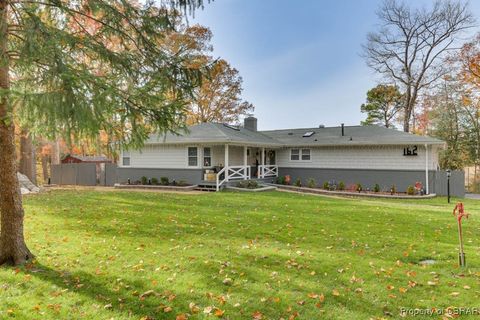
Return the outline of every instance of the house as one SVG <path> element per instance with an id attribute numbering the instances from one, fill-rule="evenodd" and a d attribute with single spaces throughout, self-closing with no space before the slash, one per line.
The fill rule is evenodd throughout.
<path id="1" fill-rule="evenodd" d="M 249 117 L 244 120 L 244 125 L 239 127 L 218 123 L 203 123 L 189 127 L 188 132 L 181 134 L 152 135 L 141 150 L 122 150 L 116 179 L 121 183 L 138 180 L 143 176 L 150 177 L 167 177 L 171 180 L 184 181 L 194 184 L 201 184 L 213 177 L 218 190 L 227 182 L 255 178 L 272 180 L 279 176 L 291 175 L 292 181 L 298 178 L 305 182 L 308 178 L 314 178 L 319 185 L 326 181 L 342 181 L 346 184 L 360 183 L 364 186 L 372 186 L 377 183 L 384 189 L 389 189 L 393 184 L 400 191 L 417 182 L 422 182 L 426 193 L 444 194 L 446 174 L 439 170 L 438 157 L 439 151 L 444 148 L 444 142 L 427 136 L 420 136 L 378 126 L 348 126 L 307 128 L 257 131 L 257 118 Z M 455 186 L 457 195 L 463 195 L 463 181 L 460 186 Z"/>

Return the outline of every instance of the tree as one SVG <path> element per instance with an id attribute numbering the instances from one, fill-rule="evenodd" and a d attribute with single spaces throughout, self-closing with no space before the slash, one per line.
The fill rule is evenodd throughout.
<path id="1" fill-rule="evenodd" d="M 175 31 L 168 34 L 161 45 L 163 46 L 173 54 L 184 53 L 190 58 L 186 61 L 191 68 L 201 68 L 208 69 L 208 73 L 202 73 L 201 85 L 194 90 L 188 107 L 189 109 L 187 123 L 194 124 L 205 122 L 215 122 L 238 123 L 241 116 L 246 115 L 254 111 L 254 106 L 250 103 L 241 99 L 241 94 L 243 90 L 242 85 L 243 80 L 238 70 L 234 68 L 224 59 L 214 59 L 210 54 L 213 49 L 211 44 L 212 34 L 209 28 L 199 25 L 188 26 L 180 19 L 174 19 Z"/>
<path id="2" fill-rule="evenodd" d="M 365 121 L 362 122 L 362 125 L 367 125 L 376 124 L 384 126 L 387 128 L 395 127 L 393 124 L 399 111 L 403 108 L 404 98 L 396 86 L 388 85 L 379 85 L 367 91 L 367 99 L 366 104 L 361 104 L 361 112 L 367 113 L 367 117 Z"/>
<path id="3" fill-rule="evenodd" d="M 214 62 L 209 69 L 209 73 L 202 78 L 201 86 L 194 90 L 187 121 L 192 124 L 210 122 L 238 123 L 241 115 L 246 115 L 254 110 L 254 106 L 250 103 L 241 99 L 242 87 L 242 79 L 237 70 L 229 65 L 227 61 L 221 59 Z"/>
<path id="4" fill-rule="evenodd" d="M 363 47 L 363 54 L 369 67 L 387 79 L 396 83 L 405 95 L 405 102 L 403 110 L 403 128 L 406 133 L 410 130 L 410 121 L 420 93 L 425 89 L 445 75 L 447 64 L 442 63 L 449 51 L 453 50 L 459 35 L 466 29 L 472 27 L 474 20 L 468 9 L 467 4 L 460 1 L 446 0 L 436 0 L 431 8 L 413 9 L 408 7 L 405 3 L 401 3 L 396 0 L 385 0 L 379 10 L 377 14 L 381 22 L 380 30 L 368 34 L 366 43 Z"/>
<path id="5" fill-rule="evenodd" d="M 119 143 L 130 145 L 141 145 L 152 130 L 177 132 L 182 129 L 186 105 L 185 96 L 198 84 L 199 72 L 184 67 L 184 55 L 173 56 L 159 49 L 156 44 L 170 28 L 168 10 L 149 2 L 144 5 L 136 5 L 123 0 L 35 1 L 18 1 L 0 0 L 0 209 L 1 215 L 0 230 L 0 263 L 20 264 L 32 259 L 33 255 L 26 246 L 23 233 L 24 214 L 16 172 L 16 159 L 14 139 L 14 120 L 20 111 L 32 126 L 42 127 L 46 134 L 54 135 L 59 130 L 72 134 L 95 136 L 102 130 L 116 137 Z M 201 0 L 173 0 L 168 2 L 192 10 L 201 5 Z M 94 22 L 95 28 L 85 29 L 85 20 Z"/>

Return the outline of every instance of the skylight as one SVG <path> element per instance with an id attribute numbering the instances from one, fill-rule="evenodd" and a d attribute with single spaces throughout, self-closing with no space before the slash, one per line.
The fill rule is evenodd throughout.
<path id="1" fill-rule="evenodd" d="M 305 137 L 310 137 L 316 133 L 313 131 L 309 131 L 307 132 L 302 136 Z"/>
<path id="2" fill-rule="evenodd" d="M 236 126 L 231 125 L 226 123 L 223 124 L 223 125 L 228 128 L 238 131 L 240 131 L 240 128 Z"/>

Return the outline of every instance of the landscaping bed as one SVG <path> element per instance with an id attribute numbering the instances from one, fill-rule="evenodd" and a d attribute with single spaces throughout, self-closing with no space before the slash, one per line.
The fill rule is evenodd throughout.
<path id="1" fill-rule="evenodd" d="M 426 199 L 436 197 L 436 194 L 422 195 L 409 195 L 400 193 L 388 194 L 390 193 L 372 192 L 363 191 L 361 192 L 357 192 L 334 190 L 328 190 L 317 188 L 300 187 L 288 185 L 272 184 L 268 184 L 282 190 L 287 190 L 304 193 L 317 194 L 339 195 L 344 196 L 366 197 L 375 198 L 383 198 L 406 199 Z"/>
<path id="2" fill-rule="evenodd" d="M 242 181 L 238 182 L 235 186 L 227 186 L 227 189 L 244 192 L 259 192 L 275 190 L 277 188 L 276 187 L 263 184 L 259 184 L 257 181 L 253 180 L 244 180 L 246 181 Z"/>
<path id="3" fill-rule="evenodd" d="M 137 184 L 139 185 L 133 184 L 115 184 L 114 187 L 116 189 L 134 189 L 155 190 L 160 190 L 181 191 L 192 191 L 198 185 L 189 185 L 185 186 L 175 185 L 148 185 Z"/>

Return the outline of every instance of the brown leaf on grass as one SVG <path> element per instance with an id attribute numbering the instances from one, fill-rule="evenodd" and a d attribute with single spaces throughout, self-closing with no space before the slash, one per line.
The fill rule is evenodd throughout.
<path id="1" fill-rule="evenodd" d="M 186 314 L 182 313 L 183 314 L 179 314 L 176 316 L 176 320 L 187 320 L 187 318 Z"/>
<path id="2" fill-rule="evenodd" d="M 325 298 L 324 294 L 321 294 L 319 297 L 319 301 L 322 302 L 324 302 Z"/>
<path id="3" fill-rule="evenodd" d="M 387 290 L 393 290 L 395 287 L 392 285 L 387 285 L 386 289 L 387 287 Z"/>
<path id="4" fill-rule="evenodd" d="M 401 293 L 406 293 L 408 289 L 401 287 L 399 289 L 400 294 Z"/>
<path id="5" fill-rule="evenodd" d="M 222 317 L 224 315 L 225 311 L 218 308 L 216 308 L 214 312 L 214 315 L 217 317 Z"/>
<path id="6" fill-rule="evenodd" d="M 259 311 L 255 311 L 252 315 L 252 319 L 257 320 L 262 320 L 263 318 L 263 314 Z"/>
<path id="7" fill-rule="evenodd" d="M 145 299 L 145 298 L 150 296 L 155 295 L 155 294 L 154 290 L 149 290 L 143 293 L 138 297 L 141 299 Z"/>
<path id="8" fill-rule="evenodd" d="M 305 301 L 303 300 L 299 301 L 297 301 L 297 304 L 301 306 L 305 305 Z"/>
<path id="9" fill-rule="evenodd" d="M 338 290 L 337 289 L 333 289 L 332 291 L 332 295 L 335 296 L 340 296 L 340 294 Z"/>
<path id="10" fill-rule="evenodd" d="M 194 314 L 198 313 L 200 310 L 200 309 L 195 303 L 191 302 L 189 305 L 189 307 L 190 311 Z"/>
<path id="11" fill-rule="evenodd" d="M 164 313 L 168 313 L 172 311 L 173 310 L 172 307 L 168 306 L 164 308 L 163 311 Z"/>
<path id="12" fill-rule="evenodd" d="M 309 298 L 316 299 L 320 296 L 319 295 L 314 293 L 309 293 L 308 296 Z"/>

